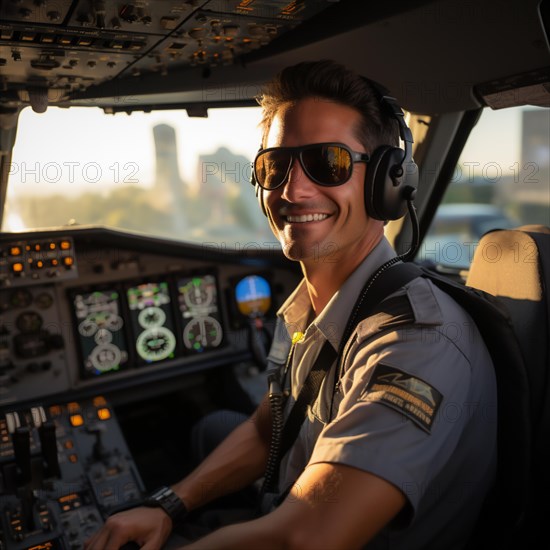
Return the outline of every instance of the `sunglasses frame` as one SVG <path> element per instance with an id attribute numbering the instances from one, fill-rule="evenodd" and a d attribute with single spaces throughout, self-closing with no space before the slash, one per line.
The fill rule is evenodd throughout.
<path id="1" fill-rule="evenodd" d="M 287 183 L 290 171 L 297 157 L 302 169 L 309 179 L 318 185 L 325 187 L 335 187 L 345 184 L 351 177 L 355 162 L 370 162 L 370 154 L 354 151 L 344 143 L 336 142 L 323 142 L 318 143 L 292 147 L 275 147 L 260 149 L 255 156 L 253 163 L 253 174 L 255 182 L 263 189 L 267 191 L 271 191 L 279 188 Z M 303 151 L 314 148 L 324 147 L 339 147 L 345 150 L 349 153 L 351 161 L 351 165 L 348 178 L 341 182 L 335 183 L 325 183 L 318 180 L 311 175 L 304 164 L 302 156 Z M 280 184 L 274 187 L 266 187 L 259 182 L 256 171 L 256 163 L 259 156 L 272 151 L 290 151 L 291 159 L 285 175 Z"/>

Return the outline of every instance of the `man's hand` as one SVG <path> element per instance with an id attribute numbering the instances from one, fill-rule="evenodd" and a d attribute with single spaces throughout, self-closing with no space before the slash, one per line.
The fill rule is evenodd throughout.
<path id="1" fill-rule="evenodd" d="M 172 529 L 172 521 L 166 513 L 160 508 L 153 508 L 140 507 L 118 513 L 108 518 L 104 526 L 85 543 L 84 550 L 117 550 L 126 543 L 132 541 L 136 542 L 142 550 L 160 550 L 170 534 Z"/>

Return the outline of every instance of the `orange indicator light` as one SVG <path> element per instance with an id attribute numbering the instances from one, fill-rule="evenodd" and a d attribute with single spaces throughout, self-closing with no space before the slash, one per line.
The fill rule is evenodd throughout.
<path id="1" fill-rule="evenodd" d="M 84 424 L 84 420 L 82 416 L 83 415 L 77 414 L 70 416 L 70 422 L 73 427 L 78 427 L 83 425 Z"/>
<path id="2" fill-rule="evenodd" d="M 110 419 L 111 416 L 110 411 L 108 408 L 101 408 L 97 410 L 97 415 L 100 420 L 106 420 Z"/>

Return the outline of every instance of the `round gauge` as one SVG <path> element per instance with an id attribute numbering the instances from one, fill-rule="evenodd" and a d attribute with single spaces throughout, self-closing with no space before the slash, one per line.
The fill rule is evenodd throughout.
<path id="1" fill-rule="evenodd" d="M 19 330 L 23 333 L 33 333 L 38 332 L 41 328 L 43 323 L 43 319 L 37 312 L 31 311 L 25 311 L 18 316 L 16 320 L 16 325 Z"/>
<path id="2" fill-rule="evenodd" d="M 103 311 L 92 312 L 87 318 L 95 323 L 96 323 L 99 328 L 106 328 L 112 330 L 110 327 L 114 323 L 118 322 L 117 318 L 118 316 L 107 310 L 101 310 Z"/>
<path id="3" fill-rule="evenodd" d="M 93 349 L 89 357 L 89 359 L 93 367 L 100 373 L 118 369 L 123 358 L 121 350 L 113 344 L 108 343 L 100 345 Z"/>
<path id="4" fill-rule="evenodd" d="M 164 311 L 160 308 L 156 307 L 147 307 L 140 312 L 138 316 L 138 321 L 141 327 L 146 329 L 148 328 L 159 327 L 163 325 L 166 320 L 166 315 Z"/>
<path id="5" fill-rule="evenodd" d="M 112 314 L 108 311 L 97 311 L 92 313 L 86 318 L 93 322 L 100 328 L 104 328 Z"/>
<path id="6" fill-rule="evenodd" d="M 239 311 L 244 315 L 251 317 L 257 317 L 261 315 L 265 315 L 271 306 L 271 289 L 269 284 L 265 278 L 255 275 L 244 277 L 237 285 L 235 291 L 236 299 Z"/>
<path id="7" fill-rule="evenodd" d="M 94 338 L 95 342 L 99 345 L 103 344 L 107 344 L 111 342 L 113 337 L 111 332 L 103 328 L 97 331 Z"/>
<path id="8" fill-rule="evenodd" d="M 184 286 L 180 290 L 183 294 L 186 305 L 191 309 L 199 307 L 205 307 L 213 303 L 215 287 L 207 278 L 196 277 L 192 279 Z"/>
<path id="9" fill-rule="evenodd" d="M 78 319 L 79 318 L 83 318 L 87 316 L 89 308 L 88 307 L 84 302 L 83 296 L 81 295 L 76 295 L 74 299 L 75 313 Z"/>
<path id="10" fill-rule="evenodd" d="M 219 322 L 211 316 L 198 317 L 189 322 L 184 329 L 183 338 L 185 346 L 189 349 L 197 352 L 201 352 L 205 349 L 210 348 L 214 348 L 220 345 L 222 338 L 222 328 Z"/>
<path id="11" fill-rule="evenodd" d="M 98 326 L 91 318 L 87 318 L 78 325 L 78 330 L 81 335 L 85 337 L 90 337 L 94 335 L 98 330 Z"/>
<path id="12" fill-rule="evenodd" d="M 43 292 L 39 294 L 34 298 L 34 302 L 37 307 L 44 310 L 50 308 L 53 303 L 53 299 L 52 295 L 46 292 Z"/>
<path id="13" fill-rule="evenodd" d="M 30 291 L 26 289 L 18 289 L 13 291 L 10 295 L 9 301 L 11 306 L 15 308 L 21 308 L 28 307 L 32 302 L 33 297 Z"/>
<path id="14" fill-rule="evenodd" d="M 150 362 L 155 361 L 159 361 L 168 358 L 174 351 L 176 344 L 176 340 L 175 336 L 170 330 L 165 327 L 153 327 L 145 330 L 140 334 L 136 341 L 136 349 L 138 354 L 145 360 Z"/>
<path id="15" fill-rule="evenodd" d="M 123 319 L 121 316 L 114 314 L 109 314 L 105 322 L 105 328 L 112 332 L 116 332 L 121 329 L 124 323 Z"/>

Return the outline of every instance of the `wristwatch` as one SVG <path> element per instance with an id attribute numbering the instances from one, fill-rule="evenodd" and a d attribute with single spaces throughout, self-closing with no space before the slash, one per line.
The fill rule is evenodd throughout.
<path id="1" fill-rule="evenodd" d="M 164 486 L 151 493 L 143 502 L 142 505 L 148 507 L 161 507 L 173 521 L 174 525 L 183 521 L 188 512 L 187 508 L 184 503 L 176 494 L 173 490 L 168 487 Z"/>

